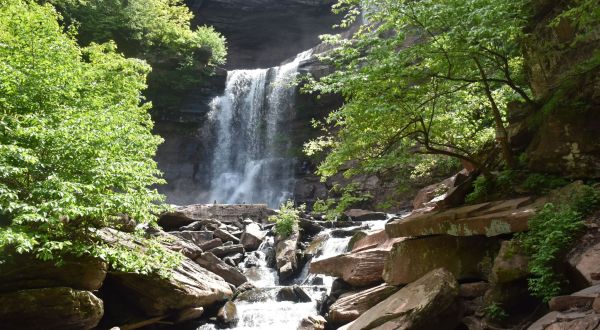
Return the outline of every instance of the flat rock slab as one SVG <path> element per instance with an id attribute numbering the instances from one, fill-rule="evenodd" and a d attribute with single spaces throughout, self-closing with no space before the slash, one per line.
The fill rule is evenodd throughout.
<path id="1" fill-rule="evenodd" d="M 528 221 L 543 203 L 542 199 L 535 202 L 529 197 L 459 207 L 437 212 L 415 213 L 403 219 L 392 221 L 386 225 L 386 231 L 389 237 L 413 237 L 434 235 L 473 236 L 477 235 L 494 236 L 525 231 L 528 229 Z"/>
<path id="2" fill-rule="evenodd" d="M 344 324 L 353 321 L 365 312 L 377 304 L 390 296 L 399 290 L 399 287 L 382 284 L 381 285 L 355 293 L 343 295 L 333 304 L 330 306 L 328 316 L 328 321 L 337 324 Z"/>
<path id="3" fill-rule="evenodd" d="M 354 253 L 348 253 L 333 257 L 312 262 L 310 265 L 310 272 L 314 274 L 322 274 L 341 278 L 346 282 L 354 286 L 364 286 L 382 283 L 382 274 L 384 267 L 384 262 L 390 251 L 379 249 L 373 249 Z"/>
<path id="4" fill-rule="evenodd" d="M 165 230 L 170 230 L 185 226 L 197 221 L 211 219 L 215 219 L 225 223 L 233 223 L 243 219 L 249 218 L 258 222 L 265 222 L 269 215 L 273 214 L 272 210 L 268 209 L 266 204 L 197 204 L 179 207 L 172 211 L 164 213 L 160 216 L 159 223 Z"/>
<path id="5" fill-rule="evenodd" d="M 434 269 L 445 268 L 460 280 L 473 280 L 478 279 L 487 280 L 491 271 L 493 261 L 500 247 L 500 240 L 480 236 L 464 237 L 441 235 L 404 240 L 394 244 L 385 262 L 385 267 L 383 273 L 383 278 L 389 285 L 398 285 L 411 283 Z"/>
<path id="6" fill-rule="evenodd" d="M 195 259 L 195 262 L 204 268 L 222 277 L 225 281 L 234 285 L 237 287 L 246 282 L 247 282 L 247 278 L 235 267 L 230 266 L 210 252 L 205 252 Z"/>
<path id="7" fill-rule="evenodd" d="M 451 273 L 443 269 L 435 269 L 416 281 L 408 285 L 364 313 L 350 324 L 339 329 L 350 330 L 385 329 L 393 329 L 414 330 L 421 329 L 454 330 L 462 317 L 459 311 L 458 297 L 459 287 L 457 281 Z"/>
<path id="8" fill-rule="evenodd" d="M 64 287 L 23 290 L 0 294 L 0 329 L 18 329 L 33 330 L 38 329 L 59 330 L 85 330 L 95 328 L 104 314 L 103 302 L 89 291 L 80 291 Z"/>
<path id="9" fill-rule="evenodd" d="M 350 209 L 346 211 L 343 214 L 353 221 L 364 221 L 383 220 L 387 220 L 387 214 L 382 212 L 376 212 L 367 210 L 359 209 Z"/>

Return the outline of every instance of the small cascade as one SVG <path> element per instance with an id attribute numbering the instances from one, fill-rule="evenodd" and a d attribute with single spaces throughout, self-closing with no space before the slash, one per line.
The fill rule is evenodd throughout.
<path id="1" fill-rule="evenodd" d="M 294 181 L 294 157 L 290 156 L 292 146 L 286 126 L 295 116 L 294 101 L 296 94 L 296 88 L 290 86 L 296 76 L 300 63 L 310 58 L 312 51 L 301 52 L 293 61 L 281 66 L 268 69 L 236 70 L 228 72 L 225 91 L 223 95 L 215 98 L 211 104 L 212 109 L 209 115 L 208 129 L 215 131 L 216 136 L 215 147 L 213 151 L 211 192 L 207 202 L 215 201 L 228 204 L 243 203 L 266 203 L 271 207 L 275 208 L 291 197 Z"/>

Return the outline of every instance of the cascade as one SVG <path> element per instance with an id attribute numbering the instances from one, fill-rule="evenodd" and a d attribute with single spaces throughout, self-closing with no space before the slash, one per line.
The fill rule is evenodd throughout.
<path id="1" fill-rule="evenodd" d="M 300 63 L 310 58 L 313 53 L 309 50 L 297 55 L 294 60 L 281 66 L 268 69 L 236 70 L 228 71 L 225 93 L 212 101 L 208 124 L 216 134 L 215 145 L 213 152 L 210 195 L 207 201 L 230 204 L 241 203 L 265 203 L 274 208 L 279 207 L 280 203 L 292 197 L 295 160 L 290 154 L 292 145 L 288 135 L 286 124 L 294 118 L 294 99 L 296 95 L 296 87 L 289 87 L 296 75 Z"/>

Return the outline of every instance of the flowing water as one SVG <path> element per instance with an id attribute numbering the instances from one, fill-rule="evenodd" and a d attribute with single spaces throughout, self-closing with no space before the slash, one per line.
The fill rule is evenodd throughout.
<path id="1" fill-rule="evenodd" d="M 281 66 L 267 69 L 235 70 L 228 72 L 225 91 L 223 95 L 215 98 L 211 104 L 212 109 L 209 115 L 209 124 L 216 132 L 216 144 L 213 151 L 211 192 L 208 201 L 229 204 L 244 203 L 266 203 L 271 207 L 276 208 L 284 201 L 292 197 L 295 160 L 291 155 L 291 143 L 286 125 L 295 117 L 294 102 L 297 88 L 289 86 L 296 76 L 299 64 L 311 57 L 311 51 L 302 52 L 292 61 Z"/>

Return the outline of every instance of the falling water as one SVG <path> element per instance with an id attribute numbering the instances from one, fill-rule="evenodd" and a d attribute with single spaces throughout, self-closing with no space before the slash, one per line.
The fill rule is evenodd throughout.
<path id="1" fill-rule="evenodd" d="M 209 124 L 216 129 L 217 136 L 212 165 L 212 176 L 210 201 L 232 204 L 237 203 L 266 203 L 272 207 L 278 207 L 280 203 L 291 197 L 294 180 L 294 159 L 290 154 L 291 146 L 286 125 L 294 118 L 294 101 L 296 88 L 289 86 L 297 74 L 299 64 L 311 57 L 311 50 L 300 54 L 291 62 L 278 67 L 268 69 L 236 70 L 228 72 L 225 93 L 214 99 L 211 105 L 212 109 L 209 115 Z"/>

